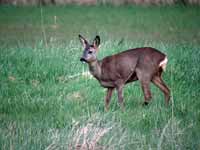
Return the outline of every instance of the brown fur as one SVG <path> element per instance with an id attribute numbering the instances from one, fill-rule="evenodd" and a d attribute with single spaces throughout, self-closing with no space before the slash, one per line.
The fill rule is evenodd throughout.
<path id="1" fill-rule="evenodd" d="M 148 103 L 151 98 L 150 86 L 150 82 L 154 83 L 164 93 L 166 102 L 168 104 L 170 96 L 170 91 L 166 85 L 163 81 L 161 77 L 164 67 L 166 67 L 166 59 L 167 59 L 166 55 L 159 51 L 153 48 L 149 47 L 138 48 L 127 50 L 123 52 L 103 58 L 102 60 L 97 60 L 95 53 L 92 55 L 88 54 L 88 51 L 91 49 L 86 46 L 85 47 L 83 55 L 84 56 L 80 59 L 88 63 L 90 72 L 99 82 L 103 87 L 108 89 L 107 91 L 107 95 L 105 99 L 105 105 L 106 109 L 108 109 L 113 90 L 116 89 L 118 94 L 118 99 L 122 108 L 123 106 L 123 87 L 128 83 L 138 80 L 140 81 L 142 89 L 144 93 L 144 97 L 145 101 L 144 104 L 148 104 Z M 94 43 L 99 43 L 95 45 L 97 48 L 100 43 L 100 38 L 95 38 Z M 83 44 L 88 43 L 82 36 L 78 37 L 83 40 Z M 92 50 L 95 50 L 93 45 Z"/>

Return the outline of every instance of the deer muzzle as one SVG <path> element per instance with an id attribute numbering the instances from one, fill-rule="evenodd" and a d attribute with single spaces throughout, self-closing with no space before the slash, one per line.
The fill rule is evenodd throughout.
<path id="1" fill-rule="evenodd" d="M 88 61 L 84 58 L 82 57 L 81 56 L 80 61 L 86 63 Z"/>

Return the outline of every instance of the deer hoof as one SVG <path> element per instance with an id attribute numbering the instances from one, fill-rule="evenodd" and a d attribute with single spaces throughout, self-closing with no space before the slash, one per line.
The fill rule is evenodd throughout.
<path id="1" fill-rule="evenodd" d="M 146 106 L 150 103 L 146 101 L 144 103 L 143 101 L 143 106 Z"/>

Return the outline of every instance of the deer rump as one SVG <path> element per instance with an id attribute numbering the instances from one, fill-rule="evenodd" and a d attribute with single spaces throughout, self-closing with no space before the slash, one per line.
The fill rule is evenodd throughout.
<path id="1" fill-rule="evenodd" d="M 162 71 L 164 71 L 166 67 L 167 62 L 167 58 L 166 55 L 155 49 L 150 47 L 145 47 L 141 48 L 138 48 L 127 50 L 117 54 L 110 56 L 105 57 L 105 58 L 100 61 L 101 65 L 101 78 L 97 79 L 103 87 L 108 88 L 115 88 L 118 84 L 125 83 L 123 84 L 129 83 L 135 81 L 139 79 L 144 81 L 145 83 L 145 80 L 150 80 L 156 75 L 161 76 Z"/>

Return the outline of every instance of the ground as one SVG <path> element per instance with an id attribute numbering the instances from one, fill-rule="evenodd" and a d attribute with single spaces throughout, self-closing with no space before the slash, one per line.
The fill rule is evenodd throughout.
<path id="1" fill-rule="evenodd" d="M 190 6 L 186 7 L 180 6 L 96 6 L 72 6 L 22 7 L 0 6 L 0 103 L 0 149 L 88 149 L 128 149 L 174 149 L 200 149 L 200 90 L 199 86 L 200 80 L 200 58 L 200 7 Z M 98 55 L 98 59 L 131 48 L 149 46 L 156 48 L 168 55 L 169 62 L 163 76 L 165 81 L 171 89 L 171 99 L 169 107 L 165 106 L 164 96 L 155 86 L 151 86 L 153 97 L 149 106 L 143 108 L 143 94 L 138 81 L 127 85 L 124 91 L 125 105 L 125 112 L 121 111 L 117 103 L 117 96 L 114 92 L 109 112 L 104 112 L 104 103 L 105 91 L 96 80 L 87 74 L 88 69 L 86 64 L 82 64 L 79 60 L 83 51 L 77 35 L 82 34 L 90 40 L 94 38 L 96 34 L 100 35 L 102 41 Z"/>

